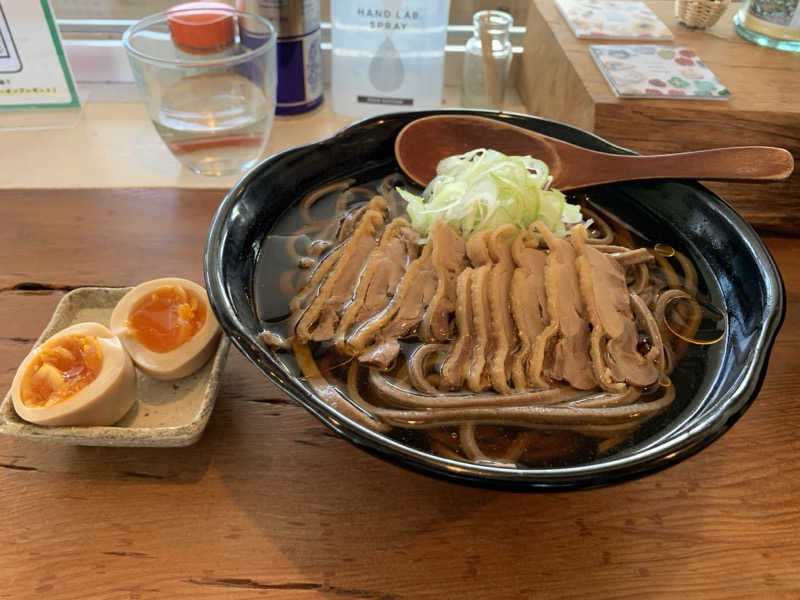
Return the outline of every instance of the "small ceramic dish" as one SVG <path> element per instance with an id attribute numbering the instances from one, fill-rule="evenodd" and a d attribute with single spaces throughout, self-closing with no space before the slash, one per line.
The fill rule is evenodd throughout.
<path id="1" fill-rule="evenodd" d="M 173 447 L 190 445 L 198 440 L 207 425 L 219 388 L 221 375 L 230 346 L 229 339 L 223 335 L 215 354 L 200 370 L 182 379 L 171 381 L 158 381 L 137 370 L 137 397 L 134 405 L 119 422 L 112 426 L 92 426 L 88 427 L 66 426 L 53 427 L 36 425 L 22 420 L 15 412 L 9 390 L 0 406 L 0 433 L 20 438 L 66 444 L 90 446 L 118 446 Z M 34 345 L 38 345 L 62 329 L 79 322 L 93 321 L 108 326 L 112 310 L 117 303 L 130 288 L 85 287 L 76 289 L 65 295 L 58 304 L 50 321 Z"/>

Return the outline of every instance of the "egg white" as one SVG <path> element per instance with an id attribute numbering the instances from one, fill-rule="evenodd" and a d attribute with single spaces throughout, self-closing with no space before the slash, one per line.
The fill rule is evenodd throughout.
<path id="1" fill-rule="evenodd" d="M 105 327 L 98 323 L 87 322 L 73 325 L 55 334 L 44 343 L 73 334 L 97 337 L 103 357 L 101 370 L 95 379 L 75 394 L 51 406 L 29 406 L 22 401 L 21 386 L 24 375 L 31 361 L 35 359 L 42 345 L 33 348 L 19 366 L 12 383 L 12 402 L 17 413 L 22 419 L 36 424 L 58 426 L 70 425 L 81 426 L 111 425 L 121 419 L 136 401 L 136 375 L 134 365 L 119 340 Z"/>
<path id="2" fill-rule="evenodd" d="M 112 333 L 117 336 L 138 368 L 155 379 L 164 380 L 178 379 L 189 375 L 196 371 L 206 363 L 216 350 L 221 334 L 221 330 L 212 310 L 205 289 L 201 286 L 187 279 L 167 277 L 148 281 L 138 285 L 129 291 L 118 303 L 112 313 L 110 323 Z M 169 352 L 161 353 L 153 352 L 138 341 L 126 324 L 132 309 L 138 301 L 160 287 L 165 286 L 180 286 L 194 293 L 205 306 L 206 320 L 200 329 L 185 343 Z"/>

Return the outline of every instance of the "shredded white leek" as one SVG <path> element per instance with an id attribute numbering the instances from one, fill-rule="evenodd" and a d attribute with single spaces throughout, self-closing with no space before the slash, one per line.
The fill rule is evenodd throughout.
<path id="1" fill-rule="evenodd" d="M 436 221 L 443 220 L 455 228 L 465 240 L 474 232 L 511 223 L 523 230 L 536 220 L 542 221 L 554 234 L 562 237 L 566 236 L 566 225 L 581 222 L 582 217 L 579 206 L 567 203 L 564 194 L 555 189 L 549 189 L 551 178 L 548 167 L 543 161 L 527 156 L 508 156 L 495 150 L 479 148 L 463 154 L 442 159 L 437 167 L 437 174 L 420 196 L 398 187 L 398 191 L 407 202 L 407 211 L 413 228 L 426 238 Z"/>

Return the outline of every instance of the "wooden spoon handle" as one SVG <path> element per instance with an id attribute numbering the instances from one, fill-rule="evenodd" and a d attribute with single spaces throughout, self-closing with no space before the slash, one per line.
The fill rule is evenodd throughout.
<path id="1" fill-rule="evenodd" d="M 570 168 L 569 173 L 563 172 L 564 185 L 559 189 L 570 189 L 625 180 L 671 178 L 720 180 L 783 180 L 793 172 L 794 159 L 788 151 L 781 148 L 761 146 L 742 146 L 671 154 L 644 156 L 616 155 L 597 153 L 591 158 L 591 168 L 581 171 Z M 553 187 L 559 188 L 558 181 L 553 181 Z"/>

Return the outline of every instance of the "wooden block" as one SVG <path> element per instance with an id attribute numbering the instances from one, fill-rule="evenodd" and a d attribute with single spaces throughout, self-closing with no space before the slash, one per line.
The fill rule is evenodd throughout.
<path id="1" fill-rule="evenodd" d="M 588 46 L 593 43 L 610 43 L 577 39 L 551 0 L 540 0 L 529 4 L 525 49 L 517 85 L 526 107 L 532 114 L 578 126 L 621 146 L 646 154 L 666 153 L 736 145 L 766 145 L 786 148 L 800 161 L 800 112 L 796 100 L 800 95 L 800 57 L 793 54 L 759 47 L 742 39 L 732 29 L 732 19 L 738 4 L 729 9 L 715 26 L 707 30 L 691 30 L 679 24 L 674 14 L 672 0 L 649 0 L 648 4 L 668 26 L 675 36 L 674 45 L 691 47 L 733 95 L 727 101 L 639 99 L 618 99 L 613 93 L 589 54 Z M 794 233 L 800 231 L 800 219 L 794 210 L 794 199 L 800 192 L 800 173 L 796 172 L 787 181 L 775 183 L 703 182 L 731 204 L 758 229 Z"/>
<path id="2" fill-rule="evenodd" d="M 565 55 L 564 50 L 551 26 L 531 2 L 528 14 L 522 59 L 517 78 L 517 88 L 529 112 L 534 115 L 541 116 L 571 124 L 589 130 L 594 129 L 594 103 L 584 86 L 577 72 Z"/>

